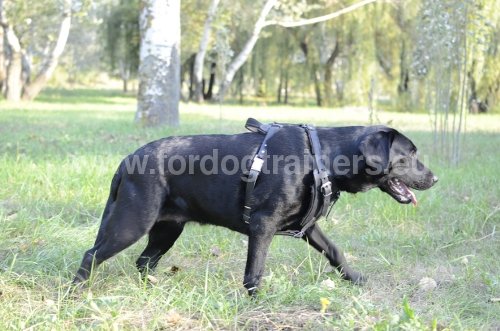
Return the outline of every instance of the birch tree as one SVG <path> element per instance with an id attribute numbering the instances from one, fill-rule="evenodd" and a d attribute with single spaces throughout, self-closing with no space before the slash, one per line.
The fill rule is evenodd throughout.
<path id="1" fill-rule="evenodd" d="M 36 2 L 26 8 L 22 3 L 9 0 L 3 0 L 0 4 L 0 22 L 3 30 L 8 51 L 8 65 L 4 82 L 5 97 L 11 101 L 18 101 L 22 98 L 26 100 L 31 100 L 36 97 L 49 80 L 57 66 L 59 58 L 62 54 L 67 41 L 71 24 L 71 0 L 64 0 L 60 9 L 54 2 Z M 44 49 L 49 50 L 40 56 L 40 68 L 37 75 L 30 81 L 28 69 L 23 73 L 29 79 L 22 80 L 23 68 L 23 56 L 25 64 L 29 67 L 27 59 L 37 43 L 44 43 Z M 38 10 L 48 7 L 47 11 L 57 13 L 61 10 L 63 14 L 56 40 L 55 45 L 47 41 L 53 35 L 48 31 L 36 30 L 41 26 L 53 30 L 52 18 L 37 16 Z M 36 31 L 37 37 L 32 37 L 33 34 L 27 33 L 16 34 L 16 29 L 22 31 L 21 25 L 26 31 L 26 23 L 32 31 Z M 39 23 L 45 20 L 44 24 Z"/>
<path id="2" fill-rule="evenodd" d="M 267 16 L 272 9 L 276 4 L 278 0 L 267 0 L 262 9 L 256 22 L 253 30 L 250 37 L 245 44 L 240 52 L 230 63 L 221 82 L 219 89 L 218 96 L 219 101 L 222 101 L 236 73 L 241 67 L 244 64 L 258 40 L 261 31 L 265 26 L 265 21 Z"/>
<path id="3" fill-rule="evenodd" d="M 0 0 L 0 94 L 2 94 L 5 86 L 4 82 L 7 76 L 6 75 L 6 65 L 4 47 L 5 49 L 4 42 L 4 29 L 1 23 L 3 22 L 3 0 Z"/>
<path id="4" fill-rule="evenodd" d="M 193 71 L 194 81 L 195 88 L 193 97 L 197 102 L 201 102 L 203 99 L 203 83 L 202 85 L 203 76 L 204 60 L 209 41 L 212 24 L 220 0 L 212 0 L 209 8 L 207 18 L 205 22 L 204 27 L 202 38 L 200 43 L 199 50 L 196 55 L 194 63 L 194 67 Z"/>
<path id="5" fill-rule="evenodd" d="M 62 19 L 56 43 L 54 47 L 45 60 L 40 70 L 33 81 L 24 87 L 23 98 L 25 100 L 33 100 L 40 92 L 52 75 L 57 66 L 59 59 L 63 52 L 69 35 L 71 24 L 71 8 L 72 0 L 64 0 Z"/>
<path id="6" fill-rule="evenodd" d="M 22 49 L 18 38 L 13 29 L 12 23 L 8 20 L 5 8 L 6 2 L 0 0 L 0 25 L 5 37 L 6 44 L 10 52 L 10 56 L 6 70 L 4 79 L 5 85 L 4 90 L 6 99 L 10 101 L 19 101 L 21 97 L 22 87 L 21 77 L 22 69 Z M 1 51 L 4 51 L 2 47 Z"/>
<path id="7" fill-rule="evenodd" d="M 153 126 L 164 125 L 177 126 L 179 122 L 180 74 L 180 0 L 141 0 L 142 9 L 139 20 L 140 24 L 141 43 L 140 50 L 139 81 L 139 89 L 136 122 L 144 126 Z"/>
<path id="8" fill-rule="evenodd" d="M 22 82 L 21 78 L 22 70 L 22 51 L 21 46 L 19 40 L 14 31 L 11 25 L 7 23 L 4 27 L 6 40 L 10 50 L 10 55 L 9 64 L 7 68 L 7 75 L 6 80 L 5 95 L 7 100 L 16 102 L 20 100 L 21 96 L 22 88 Z"/>

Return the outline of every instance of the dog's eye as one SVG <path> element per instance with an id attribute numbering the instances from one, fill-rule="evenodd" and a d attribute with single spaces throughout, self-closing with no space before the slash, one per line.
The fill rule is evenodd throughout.
<path id="1" fill-rule="evenodd" d="M 416 150 L 412 150 L 410 153 L 410 157 L 412 157 L 412 158 L 416 156 Z"/>
<path id="2" fill-rule="evenodd" d="M 397 163 L 400 164 L 406 164 L 407 160 L 406 158 L 402 158 L 400 159 L 399 159 Z"/>

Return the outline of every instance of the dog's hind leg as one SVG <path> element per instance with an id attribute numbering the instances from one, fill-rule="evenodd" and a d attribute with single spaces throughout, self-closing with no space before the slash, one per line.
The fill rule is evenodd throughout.
<path id="1" fill-rule="evenodd" d="M 366 282 L 366 279 L 359 273 L 351 269 L 347 264 L 347 262 L 343 254 L 335 244 L 330 240 L 327 237 L 321 230 L 317 224 L 315 224 L 306 231 L 306 236 L 303 237 L 309 244 L 321 253 L 324 253 L 331 265 L 339 271 L 344 279 L 349 280 L 356 284 L 360 285 Z"/>
<path id="2" fill-rule="evenodd" d="M 158 212 L 161 198 L 161 194 L 130 194 L 130 192 L 136 193 L 141 189 L 133 184 L 123 185 L 123 191 L 118 196 L 113 206 L 103 219 L 103 223 L 99 231 L 98 239 L 93 247 L 85 253 L 81 264 L 73 281 L 74 285 L 85 281 L 89 278 L 91 270 L 100 264 L 136 242 L 144 235 L 150 231 L 158 217 Z M 146 199 L 137 199 L 138 196 L 148 197 Z"/>
<path id="3" fill-rule="evenodd" d="M 162 256 L 170 249 L 181 234 L 184 227 L 184 223 L 180 223 L 173 221 L 160 221 L 153 226 L 149 233 L 149 240 L 147 246 L 138 259 L 137 258 L 136 265 L 138 270 L 144 277 L 147 270 L 154 270 Z"/>

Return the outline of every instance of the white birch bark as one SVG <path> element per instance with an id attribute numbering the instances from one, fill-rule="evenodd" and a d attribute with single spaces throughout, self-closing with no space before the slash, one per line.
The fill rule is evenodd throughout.
<path id="1" fill-rule="evenodd" d="M 298 27 L 322 22 L 333 19 L 353 11 L 366 5 L 376 2 L 381 0 L 363 0 L 359 2 L 332 13 L 326 15 L 313 18 L 309 19 L 305 19 L 297 21 L 268 21 L 264 23 L 264 27 L 272 25 L 277 25 L 282 26 L 288 28 L 294 27 Z"/>
<path id="2" fill-rule="evenodd" d="M 136 116 L 136 122 L 144 126 L 170 125 L 175 126 L 179 124 L 180 74 L 180 0 L 141 0 L 142 11 L 139 18 L 141 38 L 139 74 L 139 85 L 138 102 Z"/>
<path id="3" fill-rule="evenodd" d="M 9 64 L 7 69 L 6 90 L 6 100 L 17 102 L 21 99 L 22 87 L 22 82 L 21 78 L 22 70 L 22 49 L 18 38 L 11 26 L 5 24 L 4 30 L 7 43 L 10 49 L 10 55 Z"/>
<path id="4" fill-rule="evenodd" d="M 12 27 L 9 23 L 5 14 L 2 0 L 0 0 L 0 27 L 3 31 L 6 43 L 8 45 L 10 52 L 10 56 L 6 70 L 6 75 L 4 83 L 5 96 L 8 101 L 20 101 L 22 90 L 22 82 L 21 78 L 22 68 L 22 49 L 19 40 Z M 3 48 L 0 51 L 3 52 Z"/>
<path id="5" fill-rule="evenodd" d="M 209 8 L 207 17 L 204 25 L 204 29 L 198 52 L 195 58 L 193 74 L 194 74 L 194 81 L 195 89 L 193 97 L 197 102 L 201 102 L 203 99 L 202 82 L 203 76 L 204 60 L 210 36 L 211 29 L 213 20 L 215 16 L 218 5 L 220 2 L 220 0 L 212 0 Z"/>
<path id="6" fill-rule="evenodd" d="M 22 98 L 25 100 L 33 100 L 40 92 L 47 83 L 47 82 L 52 76 L 58 64 L 59 59 L 63 52 L 68 39 L 71 25 L 71 12 L 72 0 L 65 0 L 64 5 L 63 18 L 60 27 L 56 44 L 41 68 L 34 80 L 29 85 L 25 86 Z"/>
<path id="7" fill-rule="evenodd" d="M 6 68 L 5 54 L 4 49 L 4 30 L 2 22 L 3 22 L 3 0 L 0 0 L 0 94 L 2 94 L 4 90 L 6 77 L 7 77 Z"/>
<path id="8" fill-rule="evenodd" d="M 222 101 L 236 73 L 241 67 L 245 62 L 253 49 L 259 37 L 259 35 L 263 27 L 265 27 L 265 20 L 267 16 L 277 2 L 277 0 L 267 0 L 265 4 L 260 13 L 255 25 L 252 33 L 250 37 L 239 54 L 232 60 L 227 69 L 224 77 L 220 85 L 218 93 L 218 100 Z"/>

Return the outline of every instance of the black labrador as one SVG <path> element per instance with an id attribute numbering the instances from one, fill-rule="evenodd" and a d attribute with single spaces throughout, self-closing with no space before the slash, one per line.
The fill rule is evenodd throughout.
<path id="1" fill-rule="evenodd" d="M 122 161 L 112 181 L 110 192 L 94 246 L 84 254 L 83 260 L 74 280 L 75 285 L 87 280 L 93 268 L 131 245 L 148 233 L 149 239 L 147 246 L 137 261 L 137 268 L 143 273 L 155 268 L 162 256 L 170 249 L 182 232 L 185 224 L 190 221 L 222 226 L 249 236 L 248 252 L 243 284 L 252 295 L 262 279 L 267 252 L 274 235 L 279 231 L 300 229 L 300 222 L 309 207 L 311 193 L 310 185 L 313 181 L 312 162 L 308 138 L 301 126 L 285 125 L 267 142 L 269 154 L 252 195 L 252 214 L 248 224 L 241 219 L 245 193 L 245 174 L 263 139 L 262 134 L 246 133 L 231 135 L 205 135 L 164 138 L 145 145 Z M 322 148 L 322 157 L 332 173 L 330 180 L 342 191 L 353 193 L 362 192 L 378 187 L 400 203 L 417 203 L 415 195 L 410 189 L 425 190 L 437 183 L 437 177 L 417 159 L 417 149 L 410 139 L 393 129 L 383 126 L 319 127 L 317 132 Z M 306 232 L 303 238 L 318 251 L 324 253 L 332 266 L 338 269 L 343 278 L 358 283 L 363 283 L 365 277 L 349 268 L 341 251 L 327 237 L 315 223 Z"/>

